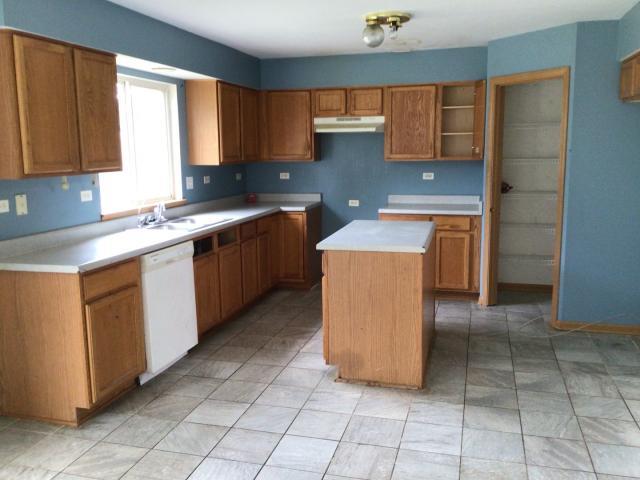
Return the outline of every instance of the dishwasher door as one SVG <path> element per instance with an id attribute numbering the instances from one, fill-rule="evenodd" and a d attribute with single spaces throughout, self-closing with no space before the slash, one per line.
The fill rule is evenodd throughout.
<path id="1" fill-rule="evenodd" d="M 196 345 L 198 341 L 193 264 L 193 242 L 189 241 L 172 247 L 145 255 L 141 257 L 143 311 L 144 315 L 147 371 L 140 376 L 140 383 L 143 384 L 169 367 L 186 354 L 188 350 Z"/>

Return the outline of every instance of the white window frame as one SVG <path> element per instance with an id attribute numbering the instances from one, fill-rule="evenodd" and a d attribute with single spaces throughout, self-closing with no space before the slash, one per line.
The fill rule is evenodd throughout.
<path id="1" fill-rule="evenodd" d="M 179 116 L 177 94 L 177 85 L 170 83 L 123 74 L 117 74 L 117 84 L 122 84 L 126 93 L 130 85 L 156 89 L 160 91 L 165 95 L 165 112 L 168 131 L 167 140 L 167 148 L 170 154 L 171 172 L 171 184 L 173 193 L 172 197 L 143 199 L 135 205 L 131 205 L 124 211 L 105 211 L 102 204 L 101 209 L 102 216 L 116 216 L 120 213 L 129 213 L 133 210 L 139 211 L 161 202 L 169 204 L 176 202 L 184 202 L 182 187 L 182 169 L 179 126 Z M 125 117 L 125 125 L 120 125 L 120 129 L 126 129 L 128 138 L 133 138 L 134 133 L 130 112 Z M 128 142 L 129 158 L 135 158 L 135 151 L 133 142 Z M 125 108 L 129 109 L 130 107 L 127 101 L 129 95 L 125 95 Z M 120 148 L 126 148 L 124 144 Z"/>

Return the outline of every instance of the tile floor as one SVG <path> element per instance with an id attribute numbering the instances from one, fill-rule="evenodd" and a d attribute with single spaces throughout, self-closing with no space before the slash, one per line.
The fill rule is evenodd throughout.
<path id="1" fill-rule="evenodd" d="M 154 381 L 134 391 L 77 430 L 0 416 L 0 479 L 215 479 L 233 480 L 458 479 L 490 480 L 595 479 L 607 480 L 640 477 L 640 337 L 555 332 L 547 327 L 544 318 L 549 309 L 549 300 L 541 296 L 502 295 L 500 307 L 482 309 L 471 303 L 446 301 L 438 302 L 436 336 L 426 391 L 407 391 L 334 383 L 335 371 L 323 364 L 320 291 L 305 292 L 277 291 L 219 332 L 208 337 L 191 354 Z"/>

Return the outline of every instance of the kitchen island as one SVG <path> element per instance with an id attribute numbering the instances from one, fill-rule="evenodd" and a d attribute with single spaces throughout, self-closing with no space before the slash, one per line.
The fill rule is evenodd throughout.
<path id="1" fill-rule="evenodd" d="M 323 253 L 323 308 L 324 354 L 327 363 L 338 366 L 338 379 L 345 381 L 423 389 L 429 351 L 434 332 L 435 305 L 434 301 L 435 245 L 432 241 L 436 229 L 431 222 L 401 222 L 356 220 L 316 245 Z"/>

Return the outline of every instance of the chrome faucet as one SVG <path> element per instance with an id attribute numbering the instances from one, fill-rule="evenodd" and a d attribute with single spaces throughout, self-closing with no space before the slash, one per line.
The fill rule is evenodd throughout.
<path id="1" fill-rule="evenodd" d="M 165 204 L 163 202 L 159 202 L 153 209 L 153 213 L 145 215 L 138 217 L 138 227 L 142 228 L 144 226 L 160 224 L 165 222 L 168 220 L 164 217 L 164 213 L 166 210 Z"/>

